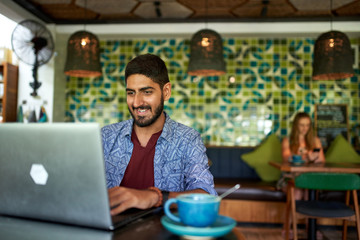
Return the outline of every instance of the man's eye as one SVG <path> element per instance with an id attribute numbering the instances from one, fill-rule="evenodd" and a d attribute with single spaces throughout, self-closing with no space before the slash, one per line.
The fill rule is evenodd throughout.
<path id="1" fill-rule="evenodd" d="M 153 91 L 145 91 L 144 93 L 148 95 L 153 93 L 151 92 Z"/>
<path id="2" fill-rule="evenodd" d="M 134 95 L 134 92 L 127 92 L 127 95 Z"/>

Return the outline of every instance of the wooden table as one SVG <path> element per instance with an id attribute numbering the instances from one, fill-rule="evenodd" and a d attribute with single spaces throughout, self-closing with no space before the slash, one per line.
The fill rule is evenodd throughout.
<path id="1" fill-rule="evenodd" d="M 307 163 L 299 165 L 296 165 L 288 163 L 282 163 L 270 161 L 269 164 L 277 168 L 283 172 L 293 172 L 297 173 L 314 172 L 322 172 L 343 173 L 355 173 L 360 174 L 360 164 L 350 163 Z"/>
<path id="2" fill-rule="evenodd" d="M 318 172 L 341 173 L 353 173 L 360 174 L 360 164 L 350 163 L 308 163 L 297 165 L 289 163 L 282 163 L 270 161 L 269 164 L 277 168 L 283 172 L 296 173 Z M 309 219 L 308 239 L 316 239 L 316 219 Z M 309 200 L 315 200 L 315 191 L 309 191 Z"/>
<path id="3" fill-rule="evenodd" d="M 181 240 L 182 238 L 167 231 L 162 225 L 160 221 L 162 214 L 158 214 L 142 219 L 140 219 L 128 225 L 115 230 L 116 231 L 109 231 L 73 226 L 25 219 L 9 217 L 0 215 L 0 239 L 35 239 L 39 240 L 56 239 L 64 239 L 81 240 L 85 239 L 90 240 L 122 240 L 126 239 L 133 240 Z M 231 232 L 224 236 L 216 238 L 216 240 L 246 240 L 239 228 L 235 227 Z"/>

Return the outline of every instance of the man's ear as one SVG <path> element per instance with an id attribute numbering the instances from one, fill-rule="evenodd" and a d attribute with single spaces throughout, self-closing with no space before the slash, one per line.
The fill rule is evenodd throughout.
<path id="1" fill-rule="evenodd" d="M 163 86 L 163 93 L 164 99 L 165 101 L 169 100 L 169 99 L 171 95 L 171 83 L 169 82 L 167 83 Z"/>

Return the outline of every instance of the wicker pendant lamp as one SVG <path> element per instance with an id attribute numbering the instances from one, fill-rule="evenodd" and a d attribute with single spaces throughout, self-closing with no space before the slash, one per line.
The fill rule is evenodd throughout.
<path id="1" fill-rule="evenodd" d="M 330 23 L 331 31 L 321 34 L 317 39 L 314 46 L 313 76 L 313 80 L 320 80 L 341 79 L 350 77 L 354 75 L 354 71 L 352 66 L 354 58 L 351 48 L 349 39 L 344 33 L 337 31 L 332 31 L 332 0 L 330 0 L 330 7 L 331 19 Z"/>
<path id="2" fill-rule="evenodd" d="M 99 41 L 96 35 L 85 30 L 79 31 L 71 35 L 68 41 L 67 52 L 67 57 L 64 71 L 66 75 L 70 76 L 79 77 L 97 77 L 102 75 L 102 70 L 100 62 L 100 52 Z M 85 0 L 84 5 L 84 18 L 86 22 L 86 18 L 87 19 L 86 15 L 87 11 L 87 1 Z"/>
<path id="3" fill-rule="evenodd" d="M 220 35 L 214 31 L 209 29 L 202 29 L 193 35 L 190 45 L 190 59 L 188 69 L 188 74 L 191 75 L 210 76 L 221 75 L 226 73 L 226 65 L 223 56 L 223 51 L 222 40 Z"/>
<path id="4" fill-rule="evenodd" d="M 67 58 L 65 68 L 65 74 L 70 76 L 81 77 L 97 77 L 102 75 L 102 71 L 100 61 L 100 52 L 99 41 L 97 37 L 93 34 L 87 31 L 78 31 L 71 35 L 68 41 L 67 54 Z"/>
<path id="5" fill-rule="evenodd" d="M 205 23 L 205 28 L 195 33 L 192 37 L 190 44 L 190 58 L 188 68 L 188 74 L 195 76 L 213 76 L 222 75 L 226 73 L 226 65 L 223 56 L 223 50 L 222 39 L 220 35 L 216 32 L 207 28 L 207 19 Z M 205 15 L 207 18 L 208 4 L 208 0 L 205 0 Z"/>
<path id="6" fill-rule="evenodd" d="M 321 34 L 315 42 L 314 51 L 313 74 L 313 80 L 320 80 L 339 79 L 346 78 L 350 77 L 354 75 L 353 64 L 353 56 L 351 48 L 349 39 L 344 33 L 337 31 L 332 31 Z"/>

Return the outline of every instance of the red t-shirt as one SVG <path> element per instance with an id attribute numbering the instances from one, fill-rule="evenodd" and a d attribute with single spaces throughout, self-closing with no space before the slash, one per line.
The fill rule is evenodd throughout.
<path id="1" fill-rule="evenodd" d="M 133 128 L 131 139 L 134 145 L 132 155 L 129 163 L 127 167 L 122 181 L 120 185 L 121 186 L 138 189 L 145 189 L 149 187 L 154 186 L 154 162 L 155 148 L 157 141 L 161 134 L 162 130 L 152 135 L 148 142 L 146 147 L 142 147 Z"/>

